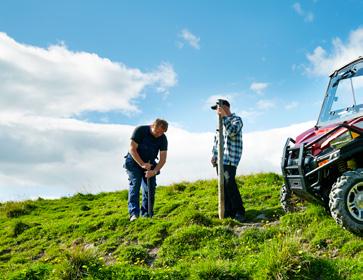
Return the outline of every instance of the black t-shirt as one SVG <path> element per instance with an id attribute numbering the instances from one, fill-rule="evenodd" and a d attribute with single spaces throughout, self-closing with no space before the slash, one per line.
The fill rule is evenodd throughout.
<path id="1" fill-rule="evenodd" d="M 135 129 L 131 137 L 131 140 L 135 141 L 138 145 L 137 151 L 143 161 L 146 162 L 154 163 L 158 155 L 159 151 L 166 151 L 168 144 L 167 138 L 165 134 L 159 137 L 154 137 L 151 132 L 151 128 L 148 124 L 144 126 L 140 126 Z"/>

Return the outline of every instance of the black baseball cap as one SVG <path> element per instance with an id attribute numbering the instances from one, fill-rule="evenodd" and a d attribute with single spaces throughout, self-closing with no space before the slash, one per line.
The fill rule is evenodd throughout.
<path id="1" fill-rule="evenodd" d="M 230 103 L 226 100 L 222 99 L 218 99 L 218 100 L 215 105 L 211 106 L 212 111 L 213 110 L 216 110 L 219 104 L 220 107 L 221 106 L 226 105 L 224 106 L 230 107 Z"/>

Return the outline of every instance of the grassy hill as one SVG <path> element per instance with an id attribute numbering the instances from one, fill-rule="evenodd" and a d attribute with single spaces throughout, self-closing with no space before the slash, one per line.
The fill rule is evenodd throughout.
<path id="1" fill-rule="evenodd" d="M 50 200 L 40 199 L 33 201 L 0 203 L 0 279 L 188 279 L 363 279 L 363 240 L 342 229 L 328 216 L 323 208 L 308 203 L 304 211 L 291 214 L 284 214 L 278 203 L 279 191 L 282 181 L 281 177 L 273 173 L 238 177 L 238 183 L 246 206 L 248 222 L 242 224 L 230 219 L 219 220 L 217 214 L 217 180 L 189 182 L 184 182 L 165 187 L 158 187 L 154 219 L 141 218 L 131 223 L 128 221 L 127 204 L 127 191 L 94 195 L 78 194 L 72 197 Z"/>

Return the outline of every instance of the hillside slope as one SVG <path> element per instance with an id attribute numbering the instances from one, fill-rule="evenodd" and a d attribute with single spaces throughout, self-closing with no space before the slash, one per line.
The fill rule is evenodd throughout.
<path id="1" fill-rule="evenodd" d="M 321 207 L 306 203 L 304 211 L 284 215 L 278 201 L 279 192 L 282 181 L 280 176 L 270 173 L 239 177 L 238 182 L 245 204 L 248 222 L 241 224 L 231 219 L 219 220 L 217 214 L 217 180 L 178 183 L 167 187 L 158 187 L 156 196 L 155 215 L 152 219 L 142 218 L 129 223 L 127 209 L 127 191 L 94 195 L 87 194 L 53 200 L 38 199 L 34 201 L 0 203 L 0 279 L 7 279 L 360 279 L 363 274 L 363 241 L 335 224 Z"/>

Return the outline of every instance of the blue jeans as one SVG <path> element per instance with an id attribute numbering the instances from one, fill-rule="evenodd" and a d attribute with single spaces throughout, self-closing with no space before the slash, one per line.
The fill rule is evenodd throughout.
<path id="1" fill-rule="evenodd" d="M 129 183 L 128 205 L 128 209 L 130 216 L 134 215 L 139 216 L 140 214 L 139 198 L 140 190 L 140 185 L 142 188 L 142 197 L 141 216 L 148 216 L 148 200 L 149 190 L 147 184 L 147 180 L 145 176 L 145 171 L 138 166 L 131 164 L 126 163 L 125 168 L 128 175 Z M 154 205 L 155 197 L 156 180 L 156 176 L 152 176 L 154 177 L 149 178 L 150 185 L 151 205 Z M 151 214 L 153 216 L 153 210 Z"/>
<path id="2" fill-rule="evenodd" d="M 224 184 L 225 206 L 225 218 L 230 217 L 234 218 L 236 214 L 245 215 L 245 210 L 241 196 L 235 179 L 236 173 L 236 167 L 234 166 L 228 165 L 224 165 Z"/>

